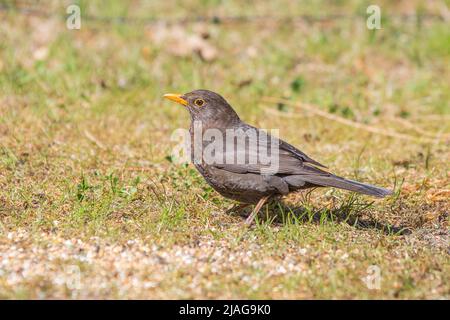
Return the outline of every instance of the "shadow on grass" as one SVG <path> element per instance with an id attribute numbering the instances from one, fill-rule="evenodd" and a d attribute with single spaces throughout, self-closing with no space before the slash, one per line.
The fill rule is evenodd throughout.
<path id="1" fill-rule="evenodd" d="M 259 212 L 258 216 L 260 221 L 266 223 L 272 223 L 284 225 L 287 224 L 297 224 L 314 223 L 319 224 L 330 223 L 346 223 L 358 229 L 376 229 L 388 235 L 408 235 L 412 232 L 407 226 L 394 226 L 388 223 L 385 223 L 374 218 L 367 214 L 368 209 L 372 206 L 373 202 L 362 201 L 356 196 L 351 196 L 345 200 L 336 208 L 322 208 L 311 205 L 309 201 L 302 201 L 302 205 L 295 205 L 289 204 L 282 200 L 274 200 Z M 249 207 L 239 213 L 235 212 L 244 218 L 250 214 L 252 207 Z"/>

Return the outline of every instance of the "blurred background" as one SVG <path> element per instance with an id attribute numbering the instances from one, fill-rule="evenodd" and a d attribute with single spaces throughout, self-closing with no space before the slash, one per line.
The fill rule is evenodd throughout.
<path id="1" fill-rule="evenodd" d="M 449 288 L 443 261 L 448 248 L 450 83 L 450 54 L 449 1 L 233 1 L 210 0 L 120 1 L 26 1 L 0 0 L 0 245 L 4 256 L 9 255 L 0 272 L 0 297 L 234 297 L 283 298 L 320 297 L 444 297 Z M 172 164 L 170 135 L 176 129 L 189 127 L 188 112 L 162 99 L 163 93 L 192 91 L 202 87 L 222 94 L 246 122 L 264 128 L 280 129 L 280 136 L 338 174 L 397 190 L 391 202 L 357 205 L 339 191 L 325 190 L 316 192 L 311 207 L 318 206 L 321 218 L 333 211 L 368 219 L 363 232 L 332 222 L 319 229 L 308 223 L 296 227 L 264 227 L 248 232 L 240 229 L 241 218 L 223 215 L 224 208 L 231 203 L 214 193 L 191 167 Z M 253 247 L 255 241 L 266 249 L 254 249 L 253 263 L 262 263 L 253 269 L 244 257 L 205 266 L 206 270 L 229 270 L 223 274 L 199 272 L 197 247 L 212 253 L 224 249 L 224 257 L 238 238 L 240 249 Z M 83 291 L 70 291 L 43 269 L 49 266 L 62 278 L 61 266 L 75 262 L 85 274 Z M 123 258 L 106 239 L 155 245 L 159 256 L 145 265 L 128 265 L 127 253 L 138 263 L 141 257 L 131 244 L 124 245 Z M 370 262 L 379 264 L 389 282 L 387 291 L 367 292 L 360 280 Z M 377 233 L 381 222 L 392 230 L 417 230 L 412 239 L 426 248 L 418 253 L 407 244 Z M 381 29 L 369 29 L 367 8 L 376 4 L 381 10 Z M 288 266 L 300 266 L 307 261 L 316 261 L 307 278 Z M 269 279 L 264 277 L 275 270 L 271 264 L 281 265 L 290 275 L 281 272 Z M 41 234 L 55 249 L 41 249 L 42 241 L 32 237 Z M 79 248 L 92 253 L 94 261 L 78 258 Z M 355 242 L 353 255 L 342 260 L 339 255 Z M 337 269 L 336 278 L 323 273 Z M 178 252 L 191 252 L 188 261 Z M 298 204 L 301 195 L 289 199 Z M 122 274 L 140 275 L 134 280 Z M 308 248 L 298 254 L 298 245 Z M 165 261 L 176 267 L 167 270 Z M 17 243 L 15 239 L 36 239 Z M 56 257 L 50 264 L 46 255 Z M 246 275 L 249 283 L 239 282 Z"/>

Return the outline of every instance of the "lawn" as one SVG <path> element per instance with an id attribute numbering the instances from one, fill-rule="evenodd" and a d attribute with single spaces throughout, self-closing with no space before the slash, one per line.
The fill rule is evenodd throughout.
<path id="1" fill-rule="evenodd" d="M 450 193 L 450 37 L 448 1 L 377 1 L 382 13 L 381 30 L 369 30 L 366 25 L 368 1 L 277 1 L 243 5 L 241 1 L 74 1 L 81 9 L 81 29 L 66 28 L 68 1 L 0 1 L 0 298 L 12 299 L 81 298 L 141 298 L 342 299 L 450 299 L 449 227 Z M 167 92 L 188 92 L 202 87 L 222 94 L 246 122 L 262 128 L 279 129 L 279 135 L 339 175 L 396 190 L 393 196 L 381 200 L 333 189 L 291 194 L 280 202 L 264 207 L 255 225 L 247 229 L 242 216 L 225 213 L 234 203 L 218 195 L 190 164 L 178 164 L 172 156 L 174 130 L 189 127 L 188 111 L 161 98 Z"/>

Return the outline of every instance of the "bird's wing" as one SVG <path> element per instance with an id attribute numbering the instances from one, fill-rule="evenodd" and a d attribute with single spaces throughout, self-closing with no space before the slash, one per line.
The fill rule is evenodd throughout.
<path id="1" fill-rule="evenodd" d="M 302 161 L 294 157 L 290 154 L 286 152 L 281 151 L 276 161 L 271 160 L 267 161 L 258 161 L 254 162 L 250 161 L 242 162 L 238 161 L 232 162 L 214 163 L 214 166 L 218 168 L 237 173 L 249 173 L 268 174 L 272 175 L 283 174 L 281 175 L 300 173 L 301 169 L 303 166 Z M 245 152 L 245 156 L 258 156 L 258 153 L 250 149 L 249 152 Z M 238 152 L 238 154 L 242 154 L 242 152 Z"/>

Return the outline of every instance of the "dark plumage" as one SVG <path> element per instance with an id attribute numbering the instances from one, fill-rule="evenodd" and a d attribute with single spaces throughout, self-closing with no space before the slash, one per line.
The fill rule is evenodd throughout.
<path id="1" fill-rule="evenodd" d="M 377 197 L 382 197 L 392 194 L 389 190 L 339 177 L 319 168 L 324 166 L 285 141 L 272 137 L 268 135 L 266 140 L 255 140 L 253 144 L 248 136 L 254 134 L 259 137 L 265 135 L 262 131 L 243 122 L 225 99 L 218 94 L 207 90 L 196 90 L 183 95 L 169 94 L 164 97 L 182 104 L 188 109 L 191 117 L 191 128 L 192 158 L 197 169 L 211 186 L 222 195 L 246 204 L 258 204 L 247 220 L 250 224 L 254 217 L 268 199 L 275 196 L 282 196 L 297 190 L 315 187 L 334 187 Z M 206 161 L 202 153 L 200 159 L 194 159 L 194 143 L 195 135 L 199 133 L 194 128 L 194 123 L 201 124 L 202 146 L 205 151 L 214 139 L 208 139 L 203 136 L 208 129 L 213 129 L 214 134 L 223 136 L 223 141 L 227 141 L 225 135 L 232 130 L 237 138 L 231 143 L 224 143 L 223 148 L 215 148 L 212 153 L 217 161 Z M 261 160 L 264 155 L 276 155 L 276 147 L 278 147 L 278 167 L 276 171 L 268 172 L 264 171 L 274 164 L 274 161 L 268 163 Z M 237 162 L 237 154 L 244 156 L 246 161 Z M 257 161 L 250 161 L 252 155 Z M 234 151 L 234 158 L 230 157 Z M 231 163 L 225 159 L 232 159 Z"/>

